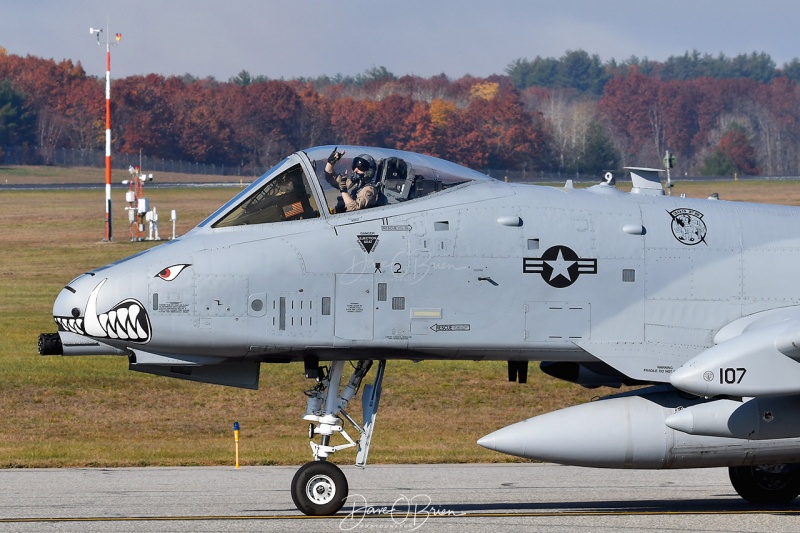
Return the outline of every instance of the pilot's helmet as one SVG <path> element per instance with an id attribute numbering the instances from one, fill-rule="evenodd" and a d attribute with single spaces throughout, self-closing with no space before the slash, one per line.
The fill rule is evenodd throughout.
<path id="1" fill-rule="evenodd" d="M 374 177 L 376 169 L 376 163 L 373 157 L 368 154 L 361 154 L 353 159 L 352 166 L 353 171 L 357 169 L 365 173 L 365 181 L 370 182 Z"/>

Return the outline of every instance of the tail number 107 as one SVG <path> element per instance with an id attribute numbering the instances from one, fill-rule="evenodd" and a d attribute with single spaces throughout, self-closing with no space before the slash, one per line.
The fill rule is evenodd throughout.
<path id="1" fill-rule="evenodd" d="M 740 384 L 742 380 L 746 373 L 746 369 L 741 367 L 737 368 L 732 368 L 720 368 L 719 373 L 719 380 L 720 384 Z"/>

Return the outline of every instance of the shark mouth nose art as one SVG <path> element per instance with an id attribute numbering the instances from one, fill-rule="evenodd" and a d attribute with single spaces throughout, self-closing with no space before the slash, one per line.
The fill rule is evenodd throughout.
<path id="1" fill-rule="evenodd" d="M 117 304 L 111 309 L 103 313 L 97 313 L 97 298 L 100 290 L 108 279 L 104 279 L 93 290 L 87 303 L 84 317 L 54 317 L 60 329 L 82 335 L 100 338 L 127 340 L 138 343 L 148 343 L 151 336 L 151 327 L 149 317 L 143 305 L 135 299 L 127 299 Z"/>

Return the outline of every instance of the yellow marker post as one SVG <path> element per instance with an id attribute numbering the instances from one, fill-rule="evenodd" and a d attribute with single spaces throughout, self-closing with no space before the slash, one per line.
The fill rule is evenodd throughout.
<path id="1" fill-rule="evenodd" d="M 234 430 L 235 446 L 235 468 L 240 468 L 239 461 L 239 433 L 240 427 L 238 421 L 234 423 L 234 427 L 233 425 Z"/>

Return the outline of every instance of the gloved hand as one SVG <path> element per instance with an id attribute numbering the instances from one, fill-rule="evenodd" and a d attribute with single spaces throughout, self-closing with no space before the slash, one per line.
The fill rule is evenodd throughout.
<path id="1" fill-rule="evenodd" d="M 348 190 L 347 183 L 347 178 L 344 176 L 340 176 L 338 179 L 338 183 L 340 192 L 345 192 Z"/>
<path id="2" fill-rule="evenodd" d="M 340 152 L 336 151 L 338 150 L 338 145 L 332 152 L 329 157 L 328 156 L 327 162 L 333 165 L 341 159 L 341 158 L 345 153 L 345 151 Z"/>

